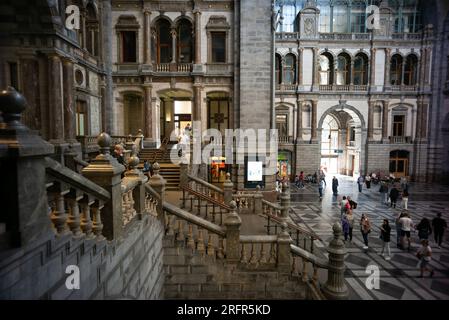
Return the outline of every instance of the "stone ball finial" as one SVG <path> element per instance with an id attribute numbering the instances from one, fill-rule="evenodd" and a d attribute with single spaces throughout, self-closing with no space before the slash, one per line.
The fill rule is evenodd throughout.
<path id="1" fill-rule="evenodd" d="M 103 132 L 98 136 L 97 140 L 97 144 L 101 147 L 100 148 L 103 153 L 109 153 L 109 149 L 111 144 L 112 139 L 111 139 L 110 135 L 105 132 Z"/>
<path id="2" fill-rule="evenodd" d="M 256 191 L 259 192 L 261 189 L 260 185 L 257 185 L 256 187 Z"/>
<path id="3" fill-rule="evenodd" d="M 160 170 L 160 166 L 158 162 L 155 162 L 152 167 L 154 172 L 154 175 L 158 175 Z"/>
<path id="4" fill-rule="evenodd" d="M 21 114 L 26 108 L 27 102 L 24 96 L 20 92 L 16 91 L 14 87 L 9 86 L 0 92 L 0 109 L 4 115 L 9 114 Z"/>
<path id="5" fill-rule="evenodd" d="M 333 225 L 332 229 L 335 236 L 336 235 L 341 234 L 342 232 L 342 228 L 340 224 L 341 223 L 335 222 Z"/>
<path id="6" fill-rule="evenodd" d="M 129 159 L 128 163 L 130 167 L 131 168 L 133 169 L 137 167 L 140 161 L 140 160 L 133 152 L 133 154 Z"/>
<path id="7" fill-rule="evenodd" d="M 231 211 L 235 211 L 237 207 L 237 205 L 235 201 L 233 200 L 231 201 L 230 201 L 229 205 L 231 209 Z"/>
<path id="8" fill-rule="evenodd" d="M 143 135 L 143 133 L 142 129 L 138 129 L 138 135 L 140 135 L 138 136 Z"/>

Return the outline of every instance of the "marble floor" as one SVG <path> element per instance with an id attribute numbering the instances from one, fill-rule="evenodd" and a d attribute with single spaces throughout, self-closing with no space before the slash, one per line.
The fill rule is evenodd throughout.
<path id="1" fill-rule="evenodd" d="M 336 221 L 340 221 L 340 210 L 338 203 L 343 195 L 349 196 L 359 204 L 354 211 L 354 230 L 352 243 L 347 242 L 346 273 L 347 284 L 351 299 L 380 300 L 426 300 L 449 299 L 449 230 L 445 235 L 445 240 L 441 248 L 437 248 L 432 235 L 430 244 L 433 251 L 431 264 L 435 271 L 434 277 L 430 278 L 427 273 L 423 278 L 419 278 L 418 260 L 415 255 L 416 251 L 419 247 L 417 232 L 412 232 L 412 247 L 409 253 L 396 247 L 396 233 L 394 225 L 394 220 L 401 208 L 400 203 L 398 208 L 394 209 L 382 203 L 378 185 L 373 185 L 369 190 L 364 186 L 362 193 L 358 192 L 357 184 L 353 178 L 342 176 L 336 176 L 339 180 L 339 194 L 336 198 L 332 193 L 331 184 L 332 176 L 327 176 L 327 185 L 323 199 L 319 199 L 317 185 L 308 184 L 301 190 L 291 184 L 291 199 L 293 210 L 291 217 L 295 222 L 316 232 L 321 238 L 323 242 L 317 243 L 317 247 L 324 247 L 332 238 L 332 224 Z M 409 188 L 410 194 L 408 207 L 412 220 L 417 224 L 424 216 L 432 220 L 439 211 L 449 224 L 449 187 L 439 185 L 411 183 Z M 379 226 L 386 217 L 392 226 L 391 260 L 387 261 L 380 254 L 382 242 L 379 238 Z M 363 240 L 358 225 L 362 213 L 367 214 L 373 226 L 369 239 L 369 250 L 363 250 Z M 368 289 L 365 284 L 367 278 L 370 274 L 366 271 L 369 265 L 379 266 L 380 274 L 380 284 L 379 289 Z"/>

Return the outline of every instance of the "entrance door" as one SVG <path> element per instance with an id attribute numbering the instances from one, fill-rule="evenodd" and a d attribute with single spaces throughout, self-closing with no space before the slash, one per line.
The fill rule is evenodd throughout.
<path id="1" fill-rule="evenodd" d="M 409 156 L 409 151 L 399 150 L 398 151 L 394 151 L 390 152 L 390 162 L 389 169 L 390 173 L 393 173 L 396 178 L 404 176 L 408 176 Z"/>
<path id="2" fill-rule="evenodd" d="M 187 125 L 188 124 L 192 125 L 191 122 L 191 101 L 175 101 L 174 104 L 174 124 L 176 135 L 179 136 L 183 131 Z"/>

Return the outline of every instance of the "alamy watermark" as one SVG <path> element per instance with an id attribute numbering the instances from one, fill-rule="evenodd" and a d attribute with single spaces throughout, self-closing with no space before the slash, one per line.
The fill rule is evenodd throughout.
<path id="1" fill-rule="evenodd" d="M 365 12 L 367 16 L 367 18 L 365 22 L 366 28 L 369 30 L 376 30 L 380 29 L 380 10 L 378 6 L 374 5 L 369 5 L 371 6 L 367 6 Z"/>
<path id="2" fill-rule="evenodd" d="M 378 266 L 376 265 L 371 264 L 369 265 L 368 265 L 365 271 L 366 274 L 369 274 L 365 281 L 365 286 L 368 290 L 372 290 L 374 289 L 379 290 L 380 288 L 380 271 Z"/>

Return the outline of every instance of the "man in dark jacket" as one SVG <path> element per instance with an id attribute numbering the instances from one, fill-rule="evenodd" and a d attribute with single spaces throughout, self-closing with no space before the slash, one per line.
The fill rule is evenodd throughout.
<path id="1" fill-rule="evenodd" d="M 441 213 L 437 213 L 437 217 L 436 217 L 432 220 L 432 224 L 433 228 L 435 241 L 438 245 L 438 248 L 440 248 L 442 243 L 443 239 L 444 232 L 447 227 L 447 225 L 446 221 L 442 218 L 441 217 Z"/>
<path id="2" fill-rule="evenodd" d="M 399 190 L 395 187 L 397 186 L 393 186 L 393 187 L 390 192 L 391 207 L 396 208 L 396 203 L 399 196 Z"/>
<path id="3" fill-rule="evenodd" d="M 332 180 L 332 187 L 333 193 L 336 197 L 338 194 L 338 179 L 334 176 Z"/>

